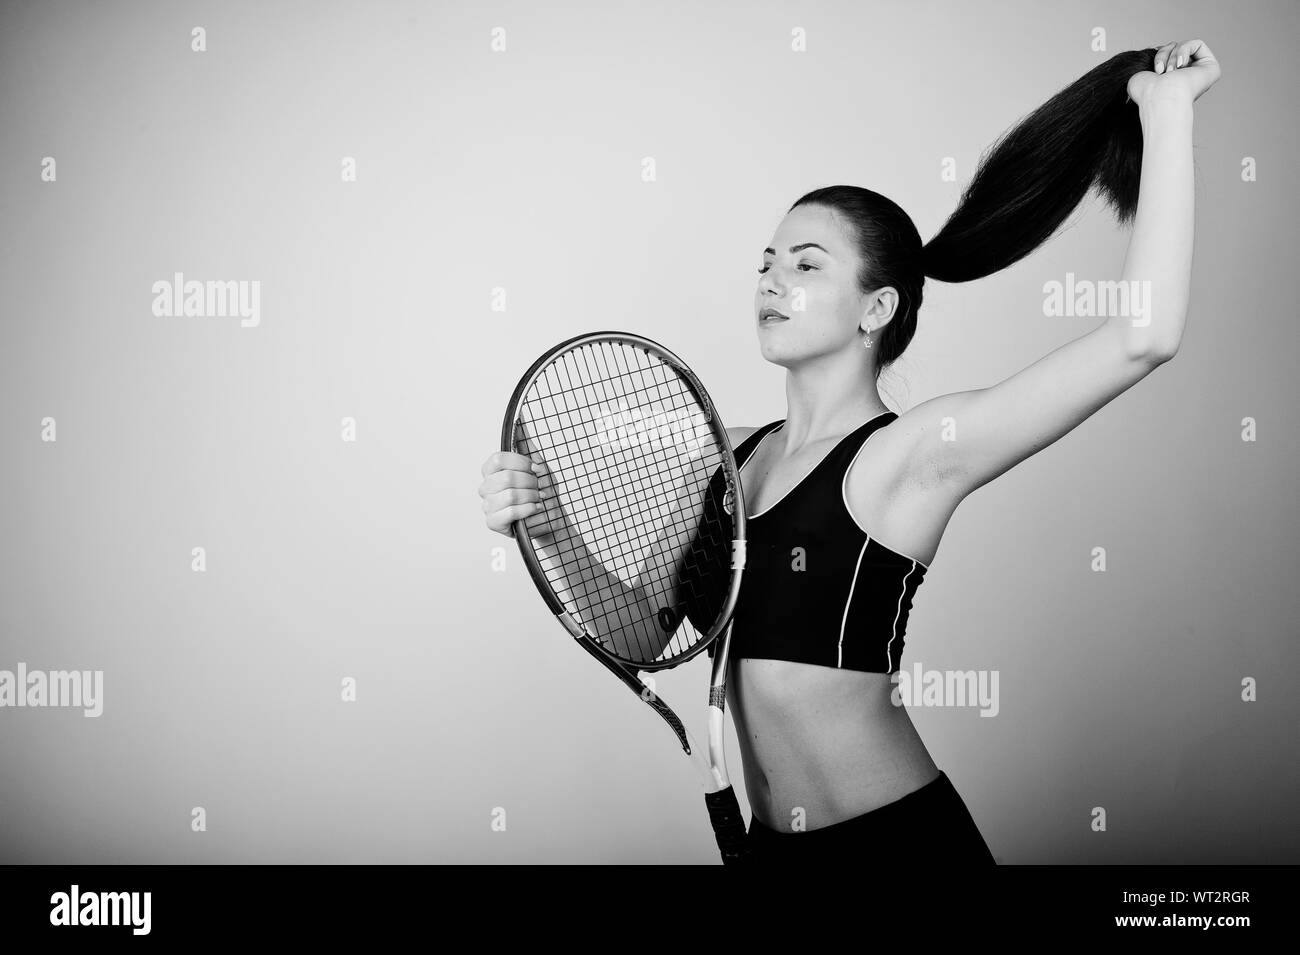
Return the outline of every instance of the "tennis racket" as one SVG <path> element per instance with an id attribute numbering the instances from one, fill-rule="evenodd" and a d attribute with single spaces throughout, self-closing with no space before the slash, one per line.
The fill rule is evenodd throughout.
<path id="1" fill-rule="evenodd" d="M 698 772 L 711 822 L 724 865 L 747 861 L 747 831 L 726 770 L 723 731 L 730 625 L 745 561 L 745 506 L 735 461 L 726 431 L 700 381 L 680 358 L 651 340 L 629 333 L 609 331 L 585 334 L 556 345 L 536 360 L 516 386 L 504 418 L 500 446 L 545 467 L 539 482 L 543 508 L 513 524 L 514 536 L 531 576 L 551 612 L 584 649 L 649 705 L 666 723 Z M 677 667 L 711 646 L 713 659 L 708 701 L 708 748 L 703 752 L 674 711 L 638 674 Z"/>

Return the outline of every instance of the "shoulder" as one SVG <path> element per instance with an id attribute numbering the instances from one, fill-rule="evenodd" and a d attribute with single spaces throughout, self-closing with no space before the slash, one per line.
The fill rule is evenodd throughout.
<path id="1" fill-rule="evenodd" d="M 733 450 L 746 440 L 759 429 L 757 426 L 745 426 L 743 427 L 732 427 L 726 429 L 727 435 L 732 446 Z"/>

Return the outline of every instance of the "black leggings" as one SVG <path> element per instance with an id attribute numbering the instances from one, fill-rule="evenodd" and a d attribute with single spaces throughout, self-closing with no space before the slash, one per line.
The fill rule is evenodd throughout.
<path id="1" fill-rule="evenodd" d="M 894 864 L 911 867 L 933 865 L 996 865 L 995 861 L 967 808 L 942 769 L 938 777 L 915 791 L 867 813 L 824 827 L 803 831 L 778 831 L 751 817 L 749 839 L 751 861 L 757 864 L 861 862 L 868 851 L 886 856 Z"/>

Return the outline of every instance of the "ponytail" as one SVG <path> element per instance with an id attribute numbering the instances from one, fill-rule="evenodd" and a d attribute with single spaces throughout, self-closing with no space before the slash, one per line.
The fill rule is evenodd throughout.
<path id="1" fill-rule="evenodd" d="M 1030 254 L 1053 234 L 1094 185 L 1121 224 L 1127 224 L 1135 214 L 1140 182 L 1142 131 L 1136 105 L 1127 100 L 1127 82 L 1136 72 L 1151 68 L 1156 49 L 1117 53 L 1053 96 L 1006 133 L 984 154 L 954 213 L 921 252 L 923 274 L 945 282 L 965 282 L 998 272 Z"/>

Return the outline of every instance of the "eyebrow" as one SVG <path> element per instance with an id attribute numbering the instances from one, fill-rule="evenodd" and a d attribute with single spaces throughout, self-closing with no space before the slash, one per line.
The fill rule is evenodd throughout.
<path id="1" fill-rule="evenodd" d="M 816 243 L 809 242 L 803 244 L 791 246 L 789 252 L 793 254 L 808 248 L 816 248 L 828 255 L 832 255 L 825 248 Z M 771 254 L 775 255 L 775 250 L 769 247 L 764 250 L 764 254 Z"/>

